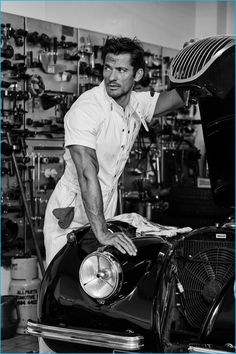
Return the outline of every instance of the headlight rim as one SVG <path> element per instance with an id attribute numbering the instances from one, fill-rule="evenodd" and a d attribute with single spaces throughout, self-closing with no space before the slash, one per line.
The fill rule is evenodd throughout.
<path id="1" fill-rule="evenodd" d="M 120 263 L 114 255 L 103 247 L 91 253 L 84 258 L 80 266 L 79 271 L 79 279 L 80 285 L 83 291 L 91 298 L 98 301 L 98 302 L 102 302 L 108 300 L 109 300 L 119 293 L 123 283 L 123 279 L 124 277 L 122 268 Z M 84 267 L 85 263 L 93 257 L 100 257 L 105 258 L 106 261 L 108 261 L 112 268 L 111 269 L 112 274 L 115 276 L 115 281 L 112 289 L 109 294 L 108 294 L 104 296 L 95 296 L 89 292 L 86 288 L 86 284 L 83 284 L 83 275 Z"/>

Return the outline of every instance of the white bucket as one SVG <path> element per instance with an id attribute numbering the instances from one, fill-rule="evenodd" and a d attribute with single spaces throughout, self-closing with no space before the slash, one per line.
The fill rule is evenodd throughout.
<path id="1" fill-rule="evenodd" d="M 9 294 L 17 296 L 17 305 L 19 310 L 20 320 L 19 324 L 17 328 L 17 333 L 26 334 L 27 321 L 30 319 L 37 322 L 37 304 L 40 286 L 41 281 L 38 277 L 37 259 L 35 256 L 30 258 L 12 258 L 11 265 L 11 279 L 9 287 Z"/>

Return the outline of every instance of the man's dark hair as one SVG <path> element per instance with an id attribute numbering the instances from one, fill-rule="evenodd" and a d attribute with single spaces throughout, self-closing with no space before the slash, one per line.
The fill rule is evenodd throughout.
<path id="1" fill-rule="evenodd" d="M 149 76 L 147 75 L 146 75 L 142 77 L 141 80 L 138 81 L 137 84 L 141 85 L 141 86 L 146 88 L 147 87 L 150 85 L 151 80 Z"/>
<path id="2" fill-rule="evenodd" d="M 138 69 L 141 68 L 145 71 L 144 51 L 143 47 L 141 43 L 136 37 L 133 39 L 126 37 L 108 37 L 104 45 L 103 49 L 103 53 L 102 57 L 104 63 L 106 55 L 109 53 L 116 55 L 123 54 L 127 54 L 127 53 L 131 55 L 131 64 L 134 68 L 134 75 L 135 75 Z"/>

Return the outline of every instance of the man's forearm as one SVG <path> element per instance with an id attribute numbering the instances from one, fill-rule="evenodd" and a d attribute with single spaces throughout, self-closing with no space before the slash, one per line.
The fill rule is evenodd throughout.
<path id="1" fill-rule="evenodd" d="M 78 145 L 72 145 L 70 148 L 71 155 L 76 167 L 83 202 L 85 210 L 93 231 L 100 244 L 105 245 L 111 245 L 118 249 L 122 254 L 127 253 L 130 255 L 136 255 L 137 249 L 132 240 L 122 232 L 117 232 L 113 233 L 108 230 L 105 219 L 103 209 L 103 199 L 100 184 L 98 178 L 99 167 L 95 149 L 90 148 Z"/>
<path id="2" fill-rule="evenodd" d="M 72 145 L 74 146 L 70 146 L 70 152 L 76 168 L 83 202 L 86 213 L 91 226 L 94 233 L 97 238 L 107 232 L 107 228 L 104 216 L 103 207 L 103 202 L 102 193 L 100 185 L 98 178 L 98 174 L 99 168 L 95 150 L 82 146 Z"/>
<path id="3" fill-rule="evenodd" d="M 80 180 L 81 191 L 84 207 L 88 218 L 95 236 L 99 239 L 99 235 L 101 235 L 107 232 L 107 228 L 103 211 L 103 202 L 101 189 L 99 183 L 96 176 L 94 176 L 93 179 L 87 179 L 89 180 L 84 179 L 83 181 Z"/>
<path id="4" fill-rule="evenodd" d="M 185 103 L 182 96 L 174 89 L 172 89 L 174 90 L 161 92 L 159 97 L 154 111 L 154 115 L 157 116 L 163 115 L 176 110 L 177 109 L 183 107 Z"/>

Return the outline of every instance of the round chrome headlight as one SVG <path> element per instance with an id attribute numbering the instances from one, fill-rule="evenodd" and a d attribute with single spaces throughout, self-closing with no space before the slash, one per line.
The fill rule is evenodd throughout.
<path id="1" fill-rule="evenodd" d="M 96 251 L 87 256 L 83 261 L 80 267 L 79 274 L 80 283 L 83 289 L 87 294 L 93 298 L 98 299 L 105 299 L 109 298 L 117 292 L 121 285 L 123 277 L 122 269 L 119 263 L 112 254 L 108 252 L 104 252 Z"/>

